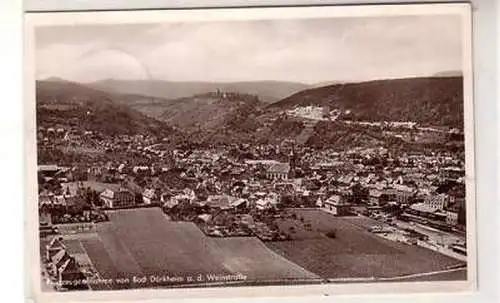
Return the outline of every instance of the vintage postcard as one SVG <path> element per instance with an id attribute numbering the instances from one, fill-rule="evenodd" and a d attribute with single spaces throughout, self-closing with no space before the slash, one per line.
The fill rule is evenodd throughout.
<path id="1" fill-rule="evenodd" d="M 27 233 L 30 297 L 42 300 L 142 299 L 156 297 L 212 297 L 471 291 L 476 286 L 476 268 L 473 117 L 470 6 L 463 4 L 308 7 L 68 13 L 36 13 L 26 15 L 25 66 L 26 83 Z"/>

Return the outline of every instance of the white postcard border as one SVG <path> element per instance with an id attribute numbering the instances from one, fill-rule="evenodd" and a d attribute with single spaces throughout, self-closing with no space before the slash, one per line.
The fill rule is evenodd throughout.
<path id="1" fill-rule="evenodd" d="M 477 284 L 476 278 L 477 274 L 476 209 L 475 192 L 474 121 L 471 12 L 469 4 L 438 4 L 386 5 L 305 7 L 209 9 L 106 12 L 95 12 L 35 13 L 25 15 L 24 80 L 25 129 L 26 217 L 25 221 L 26 241 L 27 282 L 30 287 L 28 296 L 38 301 L 122 301 L 164 298 L 190 298 L 279 297 L 293 297 L 327 295 L 352 295 L 465 292 L 475 291 Z M 35 80 L 34 28 L 38 26 L 48 26 L 63 25 L 174 22 L 179 21 L 186 22 L 228 20 L 248 20 L 302 18 L 390 16 L 401 15 L 444 15 L 455 14 L 464 17 L 463 38 L 464 113 L 466 156 L 467 235 L 468 251 L 468 281 L 381 283 L 362 283 L 362 294 L 359 284 L 332 284 L 289 286 L 268 286 L 205 288 L 179 288 L 155 290 L 147 289 L 120 291 L 53 293 L 40 292 L 40 281 L 39 251 L 36 176 L 36 149 Z"/>

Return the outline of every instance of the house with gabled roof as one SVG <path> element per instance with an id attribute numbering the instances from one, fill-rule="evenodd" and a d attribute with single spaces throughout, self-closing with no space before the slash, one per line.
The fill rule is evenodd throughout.
<path id="1" fill-rule="evenodd" d="M 116 191 L 109 189 L 104 190 L 99 196 L 101 200 L 106 206 L 110 208 L 131 206 L 135 205 L 135 197 L 133 193 L 126 189 L 122 188 Z"/>
<path id="2" fill-rule="evenodd" d="M 331 196 L 325 201 L 323 203 L 322 209 L 336 216 L 345 216 L 350 214 L 351 212 L 351 206 L 348 202 L 347 204 L 346 198 L 340 195 L 335 194 Z"/>
<path id="3" fill-rule="evenodd" d="M 157 197 L 157 196 L 154 189 L 145 189 L 142 195 L 143 199 L 143 203 L 148 204 L 154 203 Z"/>
<path id="4" fill-rule="evenodd" d="M 75 258 L 71 256 L 67 255 L 67 256 L 57 269 L 57 278 L 60 284 L 69 284 L 67 283 L 63 283 L 69 281 L 74 281 L 82 279 L 84 277 L 79 268 Z"/>
<path id="5" fill-rule="evenodd" d="M 290 172 L 290 164 L 288 163 L 273 163 L 268 167 L 266 172 L 266 176 L 268 179 L 277 180 L 287 180 Z"/>
<path id="6" fill-rule="evenodd" d="M 56 174 L 60 169 L 57 165 L 53 164 L 51 165 L 38 165 L 37 169 L 38 171 L 39 176 L 50 177 L 54 177 Z"/>
<path id="7" fill-rule="evenodd" d="M 259 210 L 262 210 L 272 208 L 277 204 L 277 201 L 267 197 L 262 199 L 258 199 L 255 203 L 255 207 Z"/>
<path id="8" fill-rule="evenodd" d="M 381 190 L 374 188 L 373 189 L 369 189 L 369 200 L 370 204 L 375 205 L 379 205 L 382 194 L 383 194 Z"/>
<path id="9" fill-rule="evenodd" d="M 66 248 L 62 241 L 62 237 L 54 237 L 46 246 L 46 259 L 48 260 L 52 260 L 52 259 L 57 253 Z"/>
<path id="10" fill-rule="evenodd" d="M 59 267 L 64 264 L 65 261 L 70 257 L 66 250 L 64 249 L 62 249 L 60 250 L 51 257 L 53 258 L 50 259 L 52 267 L 52 273 L 57 274 L 58 272 Z"/>

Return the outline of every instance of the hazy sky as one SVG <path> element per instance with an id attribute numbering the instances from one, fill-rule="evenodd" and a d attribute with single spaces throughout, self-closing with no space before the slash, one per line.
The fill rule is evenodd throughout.
<path id="1" fill-rule="evenodd" d="M 59 77 L 75 81 L 87 82 L 110 78 L 121 79 L 155 79 L 175 81 L 232 81 L 279 80 L 312 83 L 327 81 L 358 81 L 415 76 L 429 76 L 442 71 L 461 71 L 461 21 L 459 16 L 406 16 L 404 17 L 316 19 L 295 20 L 220 22 L 129 25 L 93 25 L 38 28 L 36 32 L 36 66 L 37 78 Z"/>

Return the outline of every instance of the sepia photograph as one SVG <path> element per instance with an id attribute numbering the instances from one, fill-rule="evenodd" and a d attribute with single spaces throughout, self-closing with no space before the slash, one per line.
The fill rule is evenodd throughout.
<path id="1" fill-rule="evenodd" d="M 429 282 L 438 292 L 457 282 L 456 290 L 472 290 L 475 280 L 474 160 L 470 9 L 469 5 L 425 5 L 188 10 L 140 12 L 32 14 L 26 21 L 26 136 L 30 198 L 27 207 L 32 253 L 32 287 L 42 293 L 80 293 L 136 290 L 260 288 L 308 286 L 361 286 L 404 285 L 400 291 Z"/>

